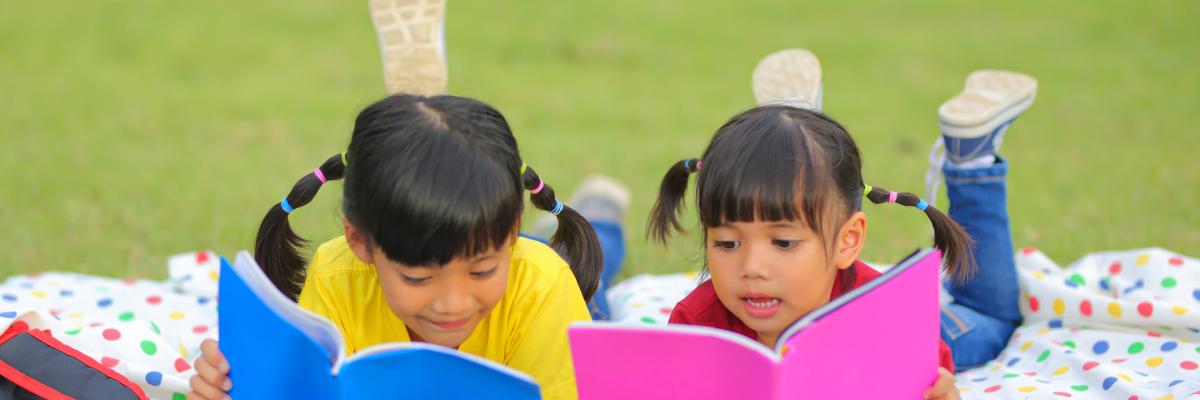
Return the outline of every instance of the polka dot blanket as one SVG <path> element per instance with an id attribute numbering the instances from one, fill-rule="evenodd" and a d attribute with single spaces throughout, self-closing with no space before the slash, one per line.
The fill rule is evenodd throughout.
<path id="1" fill-rule="evenodd" d="M 148 396 L 155 399 L 184 399 L 188 388 L 188 380 L 194 372 L 190 366 L 198 353 L 199 343 L 206 337 L 216 337 L 216 314 L 218 258 L 210 252 L 199 252 L 172 257 L 168 261 L 168 281 L 122 280 L 67 273 L 49 273 L 11 276 L 0 287 L 0 333 L 13 324 L 26 324 L 31 328 L 49 330 L 55 338 L 118 372 L 142 387 Z"/>
<path id="2" fill-rule="evenodd" d="M 1200 399 L 1200 261 L 1160 249 L 1094 253 L 1063 269 L 1035 249 L 1025 249 L 1016 255 L 1020 282 L 1022 312 L 1026 319 L 999 357 L 986 365 L 958 374 L 957 380 L 963 399 Z M 211 252 L 196 252 L 169 258 L 167 281 L 121 280 L 66 273 L 49 273 L 13 276 L 0 285 L 0 332 L 16 322 L 51 331 L 55 337 L 126 376 L 156 399 L 183 399 L 201 339 L 217 336 L 216 318 L 218 261 Z M 613 286 L 607 293 L 614 321 L 665 324 L 673 306 L 698 284 L 695 272 L 664 275 L 638 275 Z"/>
<path id="3" fill-rule="evenodd" d="M 1200 399 L 1200 261 L 1160 249 L 1094 253 L 1063 269 L 1034 248 L 1025 249 L 1016 255 L 1025 321 L 997 359 L 981 367 L 957 374 L 957 383 L 964 399 L 1125 399 L 1135 400 Z M 613 286 L 607 293 L 614 320 L 621 322 L 666 323 L 673 306 L 697 285 L 696 273 L 661 275 L 638 275 Z"/>

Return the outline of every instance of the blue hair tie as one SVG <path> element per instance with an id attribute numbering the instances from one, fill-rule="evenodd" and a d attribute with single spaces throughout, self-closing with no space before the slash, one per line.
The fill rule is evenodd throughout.
<path id="1" fill-rule="evenodd" d="M 686 168 L 684 169 L 690 170 L 690 159 L 688 159 L 683 161 L 683 166 Z"/>
<path id="2" fill-rule="evenodd" d="M 549 211 L 551 214 L 558 215 L 563 211 L 564 205 L 559 201 L 557 199 L 555 205 L 553 209 Z"/>
<path id="3" fill-rule="evenodd" d="M 925 211 L 928 206 L 928 203 L 923 199 L 919 199 L 918 203 L 914 206 L 918 209 L 922 211 Z"/>
<path id="4" fill-rule="evenodd" d="M 289 203 L 286 196 L 281 200 L 280 205 L 281 209 L 286 213 L 290 214 L 290 213 L 294 211 L 294 209 Z"/>

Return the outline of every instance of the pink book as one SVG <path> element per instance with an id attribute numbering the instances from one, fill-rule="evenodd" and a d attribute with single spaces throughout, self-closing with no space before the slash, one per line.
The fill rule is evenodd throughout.
<path id="1" fill-rule="evenodd" d="M 931 248 L 915 253 L 885 273 L 804 316 L 784 331 L 774 350 L 734 332 L 705 327 L 681 325 L 633 325 L 597 322 L 576 323 L 568 330 L 580 399 L 921 399 L 922 392 L 932 386 L 937 377 L 939 350 L 939 272 L 941 253 Z"/>

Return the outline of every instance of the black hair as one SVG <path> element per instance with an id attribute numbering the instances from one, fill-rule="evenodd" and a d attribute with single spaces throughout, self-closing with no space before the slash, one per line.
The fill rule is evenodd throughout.
<path id="1" fill-rule="evenodd" d="M 698 172 L 696 196 L 702 227 L 716 227 L 732 222 L 800 220 L 821 237 L 830 256 L 833 250 L 832 241 L 837 229 L 854 213 L 861 210 L 865 187 L 861 172 L 861 157 L 856 144 L 841 124 L 821 112 L 780 105 L 755 107 L 735 115 L 717 131 L 700 159 L 689 159 L 673 164 L 663 178 L 659 195 L 647 225 L 647 236 L 664 243 L 673 231 L 685 232 L 678 220 L 689 176 Z M 975 267 L 970 237 L 958 223 L 931 205 L 923 210 L 933 226 L 936 247 L 945 254 L 945 268 L 958 282 L 970 275 Z M 890 192 L 876 186 L 866 197 L 874 203 L 888 202 Z M 902 193 L 896 203 L 915 207 L 920 199 L 910 193 Z M 852 276 L 839 278 L 845 290 L 854 280 Z M 842 272 L 852 274 L 852 268 Z"/>
<path id="2" fill-rule="evenodd" d="M 389 259 L 406 265 L 437 267 L 456 257 L 470 257 L 498 247 L 514 234 L 524 205 L 523 189 L 536 187 L 541 179 L 532 167 L 523 167 L 516 140 L 505 118 L 494 108 L 478 100 L 452 96 L 393 95 L 362 109 L 357 117 L 347 152 L 330 157 L 319 167 L 326 180 L 344 179 L 342 209 L 346 219 Z M 255 244 L 255 258 L 274 285 L 295 301 L 304 282 L 306 260 L 300 251 L 308 242 L 293 232 L 288 222 L 289 215 L 278 202 L 264 215 Z M 603 258 L 598 238 L 586 219 L 565 205 L 557 216 L 559 227 L 549 242 L 564 254 L 587 301 L 597 289 Z M 309 203 L 323 184 L 314 171 L 300 178 L 285 199 L 295 209 Z M 549 184 L 536 194 L 530 194 L 532 204 L 541 210 L 552 211 L 558 202 Z"/>

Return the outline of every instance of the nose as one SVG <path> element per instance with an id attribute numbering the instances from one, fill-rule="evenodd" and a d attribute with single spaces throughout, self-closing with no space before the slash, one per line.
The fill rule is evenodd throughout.
<path id="1" fill-rule="evenodd" d="M 763 249 L 759 249 L 755 246 L 745 246 L 745 251 L 741 266 L 742 276 L 745 279 L 770 279 L 770 272 L 767 263 L 767 252 Z"/>
<path id="2" fill-rule="evenodd" d="M 467 293 L 461 290 L 451 288 L 445 291 L 431 303 L 431 310 L 437 314 L 453 316 L 460 316 L 466 313 L 470 309 L 474 299 Z"/>

